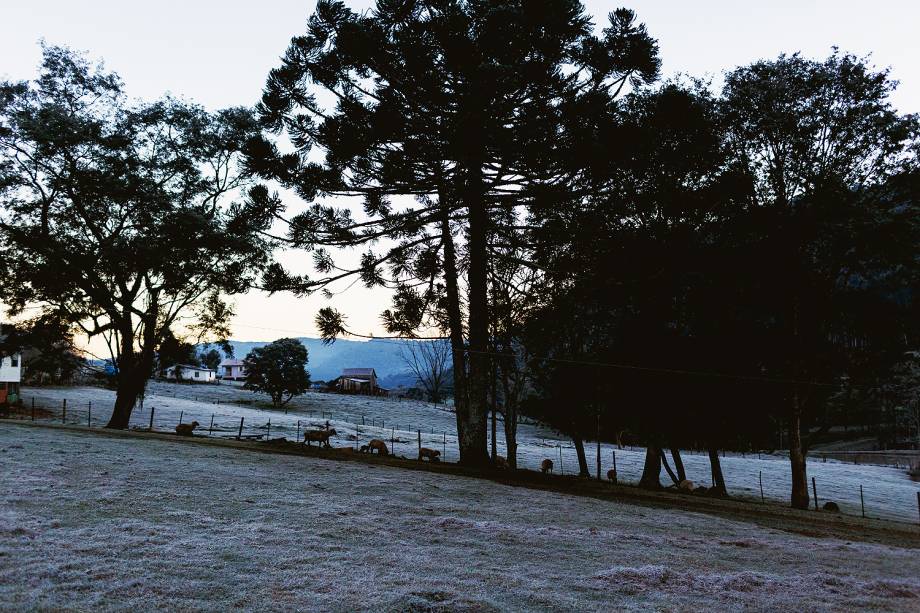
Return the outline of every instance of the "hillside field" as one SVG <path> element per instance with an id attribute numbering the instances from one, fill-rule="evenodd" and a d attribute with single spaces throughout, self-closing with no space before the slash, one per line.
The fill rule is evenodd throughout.
<path id="1" fill-rule="evenodd" d="M 481 480 L 357 463 L 255 453 L 167 441 L 112 437 L 7 424 L 0 425 L 0 606 L 5 610 L 226 610 L 230 609 L 372 611 L 613 610 L 711 610 L 908 611 L 920 608 L 920 560 L 916 549 L 833 538 L 818 538 L 688 511 L 652 508 L 509 487 Z"/>
<path id="2" fill-rule="evenodd" d="M 243 434 L 293 438 L 306 427 L 321 427 L 327 422 L 339 432 L 332 442 L 337 446 L 355 446 L 376 437 L 394 443 L 395 454 L 415 457 L 419 430 L 425 446 L 443 450 L 447 461 L 457 461 L 455 415 L 445 406 L 413 401 L 398 401 L 364 396 L 312 393 L 293 399 L 285 412 L 266 408 L 265 398 L 231 385 L 187 385 L 152 381 L 143 405 L 135 410 L 131 422 L 132 427 L 147 428 L 153 410 L 155 430 L 172 431 L 181 416 L 185 424 L 197 419 L 205 435 L 214 415 L 214 436 L 236 437 L 241 416 L 244 420 Z M 920 517 L 917 499 L 920 483 L 911 480 L 906 470 L 887 466 L 858 465 L 831 460 L 823 462 L 818 454 L 809 457 L 808 475 L 815 478 L 820 501 L 835 500 L 845 514 L 861 515 L 860 489 L 862 485 L 867 516 L 916 523 Z M 788 459 L 780 455 L 728 454 L 721 461 L 731 496 L 760 500 L 760 477 L 766 499 L 788 502 L 790 482 Z M 115 397 L 112 391 L 94 387 L 26 388 L 23 395 L 27 408 L 34 397 L 37 406 L 46 407 L 59 414 L 63 399 L 68 399 L 68 423 L 86 423 L 89 416 L 95 426 L 105 424 Z M 536 470 L 544 457 L 554 459 L 557 471 L 568 475 L 577 470 L 576 454 L 570 440 L 548 428 L 526 424 L 519 425 L 519 467 Z M 611 468 L 615 452 L 620 482 L 638 483 L 644 460 L 644 448 L 615 449 L 615 445 L 601 445 L 602 474 Z M 685 451 L 684 460 L 689 479 L 708 486 L 710 470 L 707 454 Z M 594 471 L 596 465 L 595 444 L 587 443 L 589 467 Z M 504 435 L 499 422 L 497 442 L 499 453 L 504 453 Z M 86 415 L 92 401 L 92 416 Z M 662 484 L 668 479 L 662 471 Z"/>

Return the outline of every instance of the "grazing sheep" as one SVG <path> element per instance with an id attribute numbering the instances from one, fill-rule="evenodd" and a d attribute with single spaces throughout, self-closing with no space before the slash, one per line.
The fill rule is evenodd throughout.
<path id="1" fill-rule="evenodd" d="M 368 453 L 369 451 L 369 446 L 367 445 L 361 445 L 360 449 L 360 453 Z"/>
<path id="2" fill-rule="evenodd" d="M 389 455 L 389 451 L 384 441 L 379 439 L 372 439 L 368 445 L 368 453 L 372 453 L 376 450 L 379 455 L 385 456 Z"/>
<path id="3" fill-rule="evenodd" d="M 826 501 L 823 506 L 823 510 L 828 512 L 839 513 L 840 511 L 839 505 L 832 501 Z"/>
<path id="4" fill-rule="evenodd" d="M 693 492 L 694 488 L 694 484 L 691 480 L 683 479 L 678 485 L 678 490 L 686 492 Z"/>
<path id="5" fill-rule="evenodd" d="M 423 461 L 426 457 L 430 462 L 439 462 L 441 453 L 439 450 L 434 450 L 429 448 L 423 447 L 419 447 L 419 461 Z"/>
<path id="6" fill-rule="evenodd" d="M 189 424 L 178 424 L 175 428 L 176 434 L 184 436 L 193 436 L 193 430 L 200 425 L 198 421 L 194 421 Z"/>
<path id="7" fill-rule="evenodd" d="M 304 443 L 310 446 L 311 442 L 317 442 L 322 446 L 330 448 L 329 438 L 337 434 L 337 430 L 333 429 L 323 430 L 314 430 L 306 431 L 304 435 Z"/>
<path id="8" fill-rule="evenodd" d="M 548 473 L 552 473 L 554 465 L 552 459 L 544 459 L 541 463 L 540 468 L 541 472 L 545 474 Z"/>
<path id="9" fill-rule="evenodd" d="M 504 456 L 497 455 L 494 462 L 494 467 L 502 470 L 506 470 L 510 467 L 507 460 Z"/>
<path id="10" fill-rule="evenodd" d="M 607 477 L 611 482 L 616 483 L 617 481 L 617 471 L 613 469 L 609 469 L 607 473 Z"/>

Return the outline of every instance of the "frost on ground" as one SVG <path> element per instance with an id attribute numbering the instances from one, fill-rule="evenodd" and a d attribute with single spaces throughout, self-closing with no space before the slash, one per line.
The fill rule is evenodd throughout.
<path id="1" fill-rule="evenodd" d="M 241 416 L 244 420 L 244 434 L 293 438 L 305 427 L 320 427 L 328 421 L 339 433 L 332 443 L 337 446 L 353 446 L 377 437 L 395 443 L 395 453 L 411 457 L 416 454 L 418 430 L 421 434 L 423 445 L 442 450 L 447 461 L 458 460 L 455 416 L 445 407 L 422 402 L 392 400 L 362 396 L 319 393 L 308 393 L 291 401 L 286 412 L 255 407 L 251 403 L 266 398 L 232 385 L 183 385 L 151 381 L 143 406 L 132 413 L 131 426 L 147 428 L 153 409 L 155 429 L 171 432 L 181 416 L 185 424 L 197 419 L 205 432 L 214 416 L 214 436 L 236 437 Z M 808 460 L 808 478 L 815 477 L 820 502 L 835 501 L 844 514 L 861 515 L 860 489 L 862 485 L 867 517 L 916 522 L 918 517 L 917 494 L 920 484 L 911 480 L 906 470 L 881 466 L 856 465 L 832 460 L 825 462 L 813 454 Z M 765 498 L 788 503 L 792 481 L 787 457 L 730 454 L 721 461 L 730 495 L 760 500 L 761 474 Z M 94 425 L 105 424 L 115 399 L 113 391 L 91 387 L 26 389 L 23 394 L 27 407 L 34 397 L 37 405 L 59 411 L 63 400 L 68 399 L 68 422 L 86 423 L 90 401 Z M 578 469 L 572 442 L 551 429 L 523 423 L 519 427 L 518 466 L 536 471 L 544 458 L 554 459 L 556 472 L 568 474 Z M 619 480 L 624 483 L 637 483 L 642 473 L 645 449 L 641 448 L 615 449 Z M 707 454 L 685 451 L 683 457 L 689 480 L 709 486 L 710 466 Z M 601 447 L 602 474 L 612 467 L 613 445 L 605 444 Z M 594 443 L 586 445 L 590 470 L 596 469 Z M 499 453 L 505 454 L 503 431 L 499 423 L 497 442 Z M 662 471 L 662 483 L 668 478 Z"/>
<path id="2" fill-rule="evenodd" d="M 915 549 L 803 536 L 696 513 L 657 509 L 503 486 L 492 482 L 359 463 L 263 454 L 157 440 L 126 439 L 2 424 L 0 438 L 0 608 L 7 610 L 43 609 L 322 610 L 686 610 L 920 610 L 920 557 Z"/>

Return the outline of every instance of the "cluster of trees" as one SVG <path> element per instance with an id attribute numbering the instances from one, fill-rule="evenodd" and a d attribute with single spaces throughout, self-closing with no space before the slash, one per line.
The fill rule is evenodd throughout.
<path id="1" fill-rule="evenodd" d="M 765 442 L 777 421 L 788 427 L 794 506 L 808 505 L 805 466 L 809 425 L 846 375 L 852 387 L 883 376 L 916 343 L 918 121 L 898 113 L 888 99 L 896 83 L 862 59 L 836 51 L 821 61 L 786 55 L 731 71 L 721 92 L 689 79 L 658 84 L 658 44 L 628 9 L 615 10 L 599 35 L 579 2 L 381 2 L 371 13 L 355 13 L 340 2 L 320 1 L 305 34 L 294 38 L 280 66 L 271 72 L 257 115 L 266 133 L 247 149 L 249 168 L 267 180 L 295 192 L 311 205 L 304 212 L 284 219 L 286 245 L 311 250 L 317 275 L 294 275 L 273 264 L 265 280 L 269 288 L 310 294 L 352 277 L 393 291 L 393 305 L 381 314 L 389 333 L 410 337 L 441 333 L 450 341 L 461 462 L 486 465 L 488 408 L 501 403 L 512 466 L 517 415 L 527 411 L 574 435 L 583 475 L 588 473 L 582 440 L 599 430 L 611 437 L 627 429 L 649 446 L 645 484 L 658 487 L 664 449 L 694 444 L 711 450 L 716 485 L 723 490 L 716 449 Z M 327 307 L 316 320 L 328 340 L 349 332 L 345 315 Z M 361 249 L 360 264 L 350 267 L 337 253 Z M 351 208 L 323 202 L 330 197 L 355 202 Z M 266 207 L 276 197 L 263 190 Z"/>
<path id="2" fill-rule="evenodd" d="M 788 429 L 794 506 L 807 506 L 805 460 L 811 428 L 827 409 L 888 385 L 890 397 L 910 395 L 916 371 L 905 353 L 917 348 L 918 215 L 920 130 L 916 117 L 897 113 L 889 101 L 895 82 L 863 59 L 835 51 L 821 62 L 787 54 L 727 73 L 721 92 L 691 78 L 660 83 L 658 44 L 630 9 L 616 9 L 598 31 L 579 1 L 380 0 L 371 12 L 357 13 L 338 1 L 320 0 L 304 34 L 293 38 L 280 66 L 271 72 L 255 114 L 240 108 L 211 113 L 171 98 L 151 104 L 128 104 L 118 79 L 63 49 L 47 47 L 41 76 L 33 83 L 0 83 L 0 275 L 9 281 L 0 297 L 16 311 L 43 304 L 89 334 L 107 338 L 118 372 L 118 399 L 110 426 L 124 427 L 158 349 L 181 328 L 201 339 L 227 337 L 228 295 L 253 287 L 309 295 L 354 281 L 391 290 L 392 304 L 380 314 L 388 332 L 398 337 L 444 339 L 433 354 L 406 357 L 437 375 L 426 378 L 429 395 L 438 397 L 448 375 L 452 380 L 461 463 L 488 466 L 488 414 L 501 409 L 511 467 L 519 415 L 536 415 L 574 437 L 583 475 L 588 473 L 583 441 L 591 434 L 617 439 L 626 430 L 649 447 L 643 484 L 657 488 L 668 448 L 681 479 L 680 446 L 709 448 L 717 488 L 724 490 L 717 449 L 749 445 L 770 446 L 776 423 Z M 310 251 L 316 275 L 295 274 L 270 259 L 276 246 Z M 345 314 L 324 307 L 316 322 L 328 342 L 349 331 Z M 309 206 L 287 216 L 276 188 L 297 196 Z M 309 382 L 301 362 L 295 391 Z M 290 392 L 271 393 L 277 405 Z"/>

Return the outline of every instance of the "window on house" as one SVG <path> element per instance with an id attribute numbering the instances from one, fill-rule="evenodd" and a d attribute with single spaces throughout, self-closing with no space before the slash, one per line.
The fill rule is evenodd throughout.
<path id="1" fill-rule="evenodd" d="M 195 378 L 199 378 L 199 375 L 200 373 L 196 371 L 194 374 Z"/>
<path id="2" fill-rule="evenodd" d="M 11 366 L 14 367 L 18 367 L 19 358 L 18 355 L 16 356 L 11 356 L 10 360 L 11 362 Z"/>

